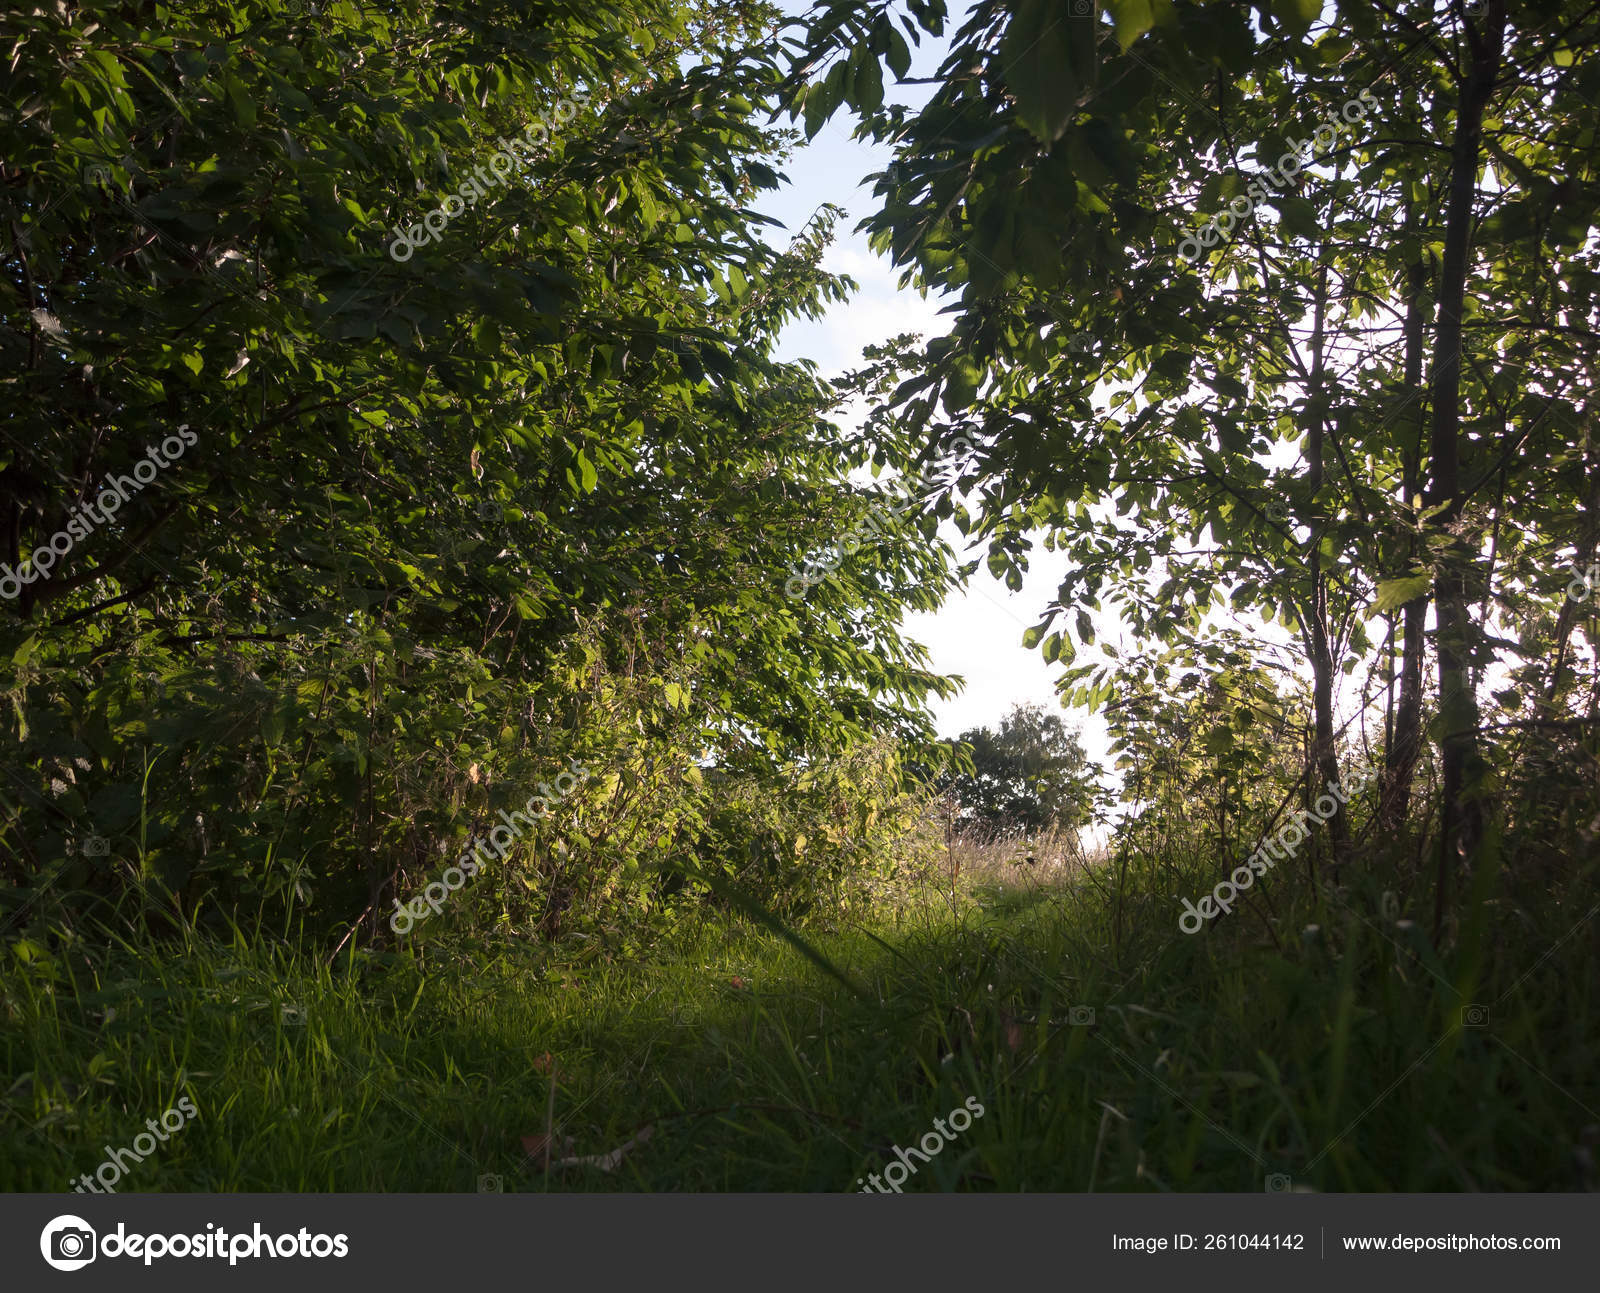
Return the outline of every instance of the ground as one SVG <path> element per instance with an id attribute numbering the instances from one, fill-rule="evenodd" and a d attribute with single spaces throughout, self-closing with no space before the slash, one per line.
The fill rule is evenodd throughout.
<path id="1" fill-rule="evenodd" d="M 875 921 L 807 931 L 831 975 L 774 933 L 734 920 L 712 921 L 627 964 L 598 950 L 516 943 L 488 952 L 343 958 L 334 969 L 300 956 L 203 945 L 25 967 L 5 985 L 8 1140 L 0 1189 L 64 1190 L 189 1093 L 199 1114 L 114 1183 L 117 1191 L 854 1190 L 896 1161 L 902 1190 L 1437 1190 L 1593 1188 L 1596 1128 L 1594 979 L 1571 970 L 1593 934 L 1576 935 L 1525 976 L 1535 957 L 1492 942 L 1470 1002 L 1414 927 L 1397 926 L 1350 896 L 1280 948 L 1257 915 L 1239 910 L 1198 937 L 1181 935 L 1165 899 L 1110 900 L 1096 877 L 1083 874 L 923 897 Z M 984 1110 L 958 1133 L 949 1113 L 976 1103 Z"/>

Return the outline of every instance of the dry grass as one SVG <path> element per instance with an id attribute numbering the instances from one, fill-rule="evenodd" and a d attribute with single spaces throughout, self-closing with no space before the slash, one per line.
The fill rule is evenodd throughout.
<path id="1" fill-rule="evenodd" d="M 969 830 L 958 833 L 946 852 L 946 882 L 953 862 L 958 884 L 995 885 L 1008 888 L 1058 883 L 1100 859 L 1101 849 L 1086 850 L 1076 828 L 1052 827 L 1039 832 Z"/>

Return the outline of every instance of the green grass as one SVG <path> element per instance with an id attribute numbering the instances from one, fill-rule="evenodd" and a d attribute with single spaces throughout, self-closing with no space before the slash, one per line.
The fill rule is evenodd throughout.
<path id="1" fill-rule="evenodd" d="M 118 1191 L 474 1191 L 482 1175 L 502 1176 L 505 1190 L 846 1190 L 972 1095 L 986 1112 L 905 1184 L 909 1190 L 1261 1190 L 1282 1185 L 1319 1190 L 1560 1190 L 1594 1188 L 1600 1037 L 1592 899 L 1545 897 L 1536 910 L 1494 900 L 1437 957 L 1422 934 L 1381 914 L 1377 892 L 1352 892 L 1341 907 L 1316 906 L 1279 885 L 1272 934 L 1262 907 L 1236 912 L 1194 938 L 1176 931 L 1177 902 L 1132 890 L 1121 903 L 1086 884 L 984 895 L 955 909 L 931 901 L 872 928 L 811 933 L 826 956 L 864 991 L 858 998 L 780 939 L 740 920 L 688 932 L 645 964 L 573 963 L 536 946 L 342 958 L 334 969 L 289 951 L 201 943 L 96 955 L 70 950 L 7 970 L 0 1023 L 7 1091 L 0 1189 L 61 1190 L 188 1093 L 201 1115 L 120 1181 Z M 613 1174 L 582 1166 L 544 1170 L 521 1146 L 552 1113 L 576 1155 L 602 1154 L 652 1129 Z M 1462 1025 L 1468 1002 L 1488 1007 L 1485 1027 Z"/>

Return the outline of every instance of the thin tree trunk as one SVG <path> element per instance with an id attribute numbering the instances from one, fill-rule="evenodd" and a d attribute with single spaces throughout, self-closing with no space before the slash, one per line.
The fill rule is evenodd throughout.
<path id="1" fill-rule="evenodd" d="M 1319 279 L 1313 330 L 1313 363 L 1310 387 L 1311 414 L 1307 446 L 1308 467 L 1310 538 L 1309 570 L 1312 596 L 1308 626 L 1313 685 L 1315 737 L 1312 753 L 1317 782 L 1325 782 L 1330 789 L 1340 783 L 1335 748 L 1332 697 L 1334 666 L 1328 632 L 1328 581 L 1322 567 L 1321 546 L 1326 525 L 1318 505 L 1322 487 L 1324 442 L 1327 411 L 1325 387 L 1325 330 L 1328 284 L 1327 265 L 1324 261 Z M 1333 795 L 1337 806 L 1329 824 L 1333 868 L 1341 868 L 1348 859 L 1348 821 L 1343 803 Z M 1314 801 L 1320 786 L 1308 788 Z"/>
<path id="2" fill-rule="evenodd" d="M 1401 659 L 1399 696 L 1394 715 L 1392 738 L 1386 748 L 1384 781 L 1380 802 L 1380 815 L 1385 834 L 1391 837 L 1399 831 L 1408 816 L 1412 783 L 1421 746 L 1422 687 L 1425 619 L 1430 598 L 1426 593 L 1401 607 Z M 1404 382 L 1416 403 L 1417 421 L 1415 438 L 1402 449 L 1402 489 L 1404 502 L 1409 506 L 1421 493 L 1421 448 L 1426 422 L 1427 405 L 1422 396 L 1424 328 L 1424 296 L 1427 280 L 1426 267 L 1421 258 L 1410 267 L 1405 325 Z M 1416 560 L 1416 544 L 1408 538 L 1406 552 L 1408 566 Z M 1408 210 L 1407 226 L 1413 223 Z"/>
<path id="3" fill-rule="evenodd" d="M 1432 525 L 1446 539 L 1435 580 L 1438 632 L 1439 695 L 1441 715 L 1441 834 L 1434 928 L 1436 939 L 1442 924 L 1451 877 L 1458 862 L 1472 862 L 1482 837 L 1483 814 L 1475 793 L 1481 762 L 1477 736 L 1478 716 L 1472 669 L 1474 629 L 1468 603 L 1468 570 L 1475 556 L 1472 537 L 1456 532 L 1463 505 L 1460 476 L 1462 315 L 1480 158 L 1483 113 L 1495 86 L 1504 46 L 1504 0 L 1490 0 L 1475 31 L 1469 28 L 1470 65 L 1456 109 L 1433 366 L 1429 504 L 1441 509 Z"/>

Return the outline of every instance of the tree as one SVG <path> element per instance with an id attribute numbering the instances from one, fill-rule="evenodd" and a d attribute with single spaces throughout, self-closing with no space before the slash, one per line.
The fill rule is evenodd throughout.
<path id="1" fill-rule="evenodd" d="M 1574 615 L 1555 580 L 1594 551 L 1590 359 L 1596 340 L 1598 11 L 1584 3 L 1341 4 L 1330 22 L 1316 5 L 979 0 L 968 12 L 924 107 L 884 107 L 873 61 L 906 70 L 895 5 L 815 8 L 791 80 L 793 108 L 812 132 L 847 102 L 867 133 L 896 147 L 866 226 L 916 286 L 953 295 L 951 334 L 930 341 L 891 401 L 899 419 L 937 446 L 958 433 L 977 446 L 945 507 L 964 532 L 987 542 L 989 570 L 1017 588 L 1035 536 L 1073 556 L 1069 574 L 1028 641 L 1063 663 L 1070 696 L 1095 705 L 1112 696 L 1118 662 L 1075 658 L 1103 596 L 1139 638 L 1192 639 L 1213 609 L 1279 620 L 1297 637 L 1313 687 L 1312 767 L 1333 774 L 1335 687 L 1363 662 L 1388 674 L 1400 615 L 1400 688 L 1387 755 L 1386 801 L 1404 810 L 1423 726 L 1422 652 L 1432 643 L 1440 682 L 1432 725 L 1444 779 L 1436 891 L 1441 912 L 1456 869 L 1477 847 L 1490 779 L 1484 750 L 1514 726 L 1582 717 L 1563 680 Z M 1490 663 L 1510 665 L 1522 684 L 1497 696 L 1498 714 L 1481 715 L 1478 687 Z M 941 0 L 907 0 L 905 33 L 943 30 Z M 971 517 L 954 494 L 979 497 Z"/>
<path id="2" fill-rule="evenodd" d="M 958 742 L 969 748 L 972 770 L 949 773 L 941 784 L 958 796 L 964 822 L 977 823 L 990 830 L 1036 832 L 1054 827 L 1069 828 L 1086 822 L 1093 797 L 1093 784 L 1087 774 L 1087 758 L 1076 736 L 1057 714 L 1048 713 L 1041 704 L 1018 704 L 1001 720 L 998 732 L 980 726 L 962 733 Z"/>
<path id="3" fill-rule="evenodd" d="M 889 519 L 870 548 L 799 600 L 784 591 L 803 559 L 873 508 L 877 494 L 849 478 L 876 450 L 846 443 L 830 419 L 842 396 L 807 365 L 772 358 L 778 329 L 843 297 L 851 284 L 819 266 L 836 214 L 826 209 L 785 247 L 769 245 L 750 200 L 776 185 L 794 133 L 770 124 L 778 57 L 770 6 L 659 0 L 372 7 L 194 2 L 12 14 L 12 111 L 0 121 L 6 407 L 0 418 L 0 659 L 8 662 L 0 873 L 12 885 L 105 891 L 155 876 L 159 907 L 215 912 L 240 903 L 338 930 L 447 863 L 449 846 L 576 758 L 597 772 L 572 799 L 580 859 L 624 838 L 669 859 L 691 854 L 692 812 L 652 808 L 650 789 L 710 750 L 776 769 L 836 755 L 884 737 L 932 742 L 923 697 L 949 689 L 897 627 L 907 606 L 937 606 L 948 568 L 927 516 Z M 494 888 L 549 896 L 558 872 L 581 871 L 542 824 Z M 158 476 L 90 514 L 105 481 L 150 470 L 144 454 L 183 428 L 192 439 Z M 64 555 L 48 545 L 95 517 Z"/>

